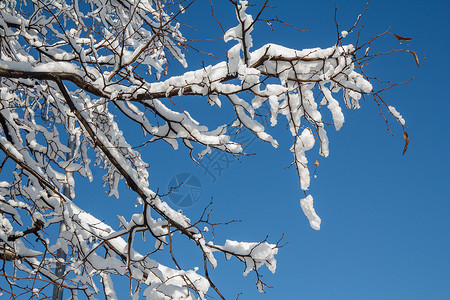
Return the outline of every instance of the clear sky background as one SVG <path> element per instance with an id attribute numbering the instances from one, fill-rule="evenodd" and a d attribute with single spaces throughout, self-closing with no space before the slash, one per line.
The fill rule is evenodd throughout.
<path id="1" fill-rule="evenodd" d="M 195 220 L 212 197 L 215 221 L 238 219 L 243 221 L 217 230 L 216 243 L 223 244 L 226 238 L 241 241 L 262 241 L 268 234 L 270 242 L 276 242 L 283 233 L 288 244 L 279 251 L 277 269 L 274 276 L 262 266 L 265 282 L 273 287 L 265 295 L 257 293 L 254 273 L 242 278 L 243 264 L 220 258 L 218 268 L 210 274 L 227 299 L 235 299 L 239 292 L 242 299 L 450 299 L 450 168 L 448 117 L 450 112 L 449 85 L 449 62 L 450 5 L 448 1 L 397 1 L 373 0 L 361 22 L 366 25 L 362 40 L 390 28 L 392 33 L 412 38 L 408 48 L 417 52 L 420 60 L 419 69 L 410 53 L 397 53 L 375 61 L 367 68 L 367 72 L 386 80 L 403 81 L 415 77 L 408 85 L 397 87 L 384 93 L 384 100 L 395 107 L 405 118 L 410 140 L 406 154 L 402 156 L 404 142 L 401 128 L 392 117 L 389 124 L 395 135 L 390 135 L 375 103 L 370 99 L 361 102 L 362 109 L 354 111 L 344 110 L 346 121 L 340 132 L 329 129 L 330 157 L 319 159 L 320 165 L 316 171 L 318 179 L 312 181 L 310 192 L 314 197 L 316 211 L 322 219 L 321 231 L 312 230 L 300 207 L 299 200 L 303 196 L 295 169 L 285 169 L 292 161 L 290 133 L 282 126 L 273 132 L 281 147 L 277 149 L 257 140 L 250 143 L 247 152 L 256 154 L 237 161 L 233 159 L 215 179 L 190 160 L 186 150 L 173 151 L 167 144 L 154 144 L 142 150 L 143 155 L 150 164 L 150 188 L 165 193 L 172 177 L 185 171 L 197 177 L 203 189 L 197 203 L 182 210 Z M 275 32 L 262 23 L 256 26 L 253 35 L 255 47 L 271 42 L 298 49 L 331 46 L 335 44 L 334 1 L 287 1 L 271 1 L 278 7 L 273 11 L 279 18 L 309 32 L 300 33 L 288 27 L 275 24 Z M 213 53 L 219 60 L 189 50 L 189 70 L 199 69 L 202 63 L 213 64 L 224 59 L 226 50 L 234 44 L 223 43 L 221 29 L 210 15 L 209 1 L 199 0 L 183 17 L 183 21 L 197 28 L 184 30 L 185 37 L 219 39 L 212 42 L 205 41 L 192 43 L 197 49 Z M 84 185 L 78 184 L 76 201 L 81 207 L 114 224 L 118 224 L 116 213 L 128 217 L 135 212 L 135 197 L 123 188 L 121 200 L 98 197 L 102 192 L 98 185 Z M 183 107 L 194 107 L 193 117 L 208 124 L 228 123 L 233 120 L 230 107 L 209 107 L 205 99 L 184 97 L 174 100 Z M 342 30 L 348 29 L 365 6 L 365 1 L 337 0 L 338 20 Z M 236 25 L 234 10 L 226 1 L 217 1 L 216 12 L 225 29 Z M 186 268 L 202 267 L 201 255 L 187 246 L 177 250 Z M 387 51 L 398 46 L 398 41 L 390 34 L 376 45 Z M 178 75 L 183 71 L 174 61 L 169 68 L 169 75 Z M 314 164 L 318 151 L 316 146 L 307 158 Z M 353 43 L 356 36 L 352 33 L 343 42 Z M 120 288 L 124 298 L 128 288 L 125 282 Z M 96 170 L 93 175 L 102 176 L 101 170 Z"/>

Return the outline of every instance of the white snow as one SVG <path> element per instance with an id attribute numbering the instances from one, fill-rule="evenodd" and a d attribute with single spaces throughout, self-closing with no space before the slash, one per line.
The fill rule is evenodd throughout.
<path id="1" fill-rule="evenodd" d="M 401 114 L 397 111 L 395 107 L 391 106 L 388 106 L 389 111 L 401 124 L 402 125 L 404 126 L 405 125 L 405 121 Z"/>
<path id="2" fill-rule="evenodd" d="M 314 208 L 313 205 L 313 197 L 310 195 L 306 196 L 308 197 L 300 199 L 300 204 L 302 209 L 304 213 L 307 217 L 309 221 L 311 227 L 316 230 L 320 230 L 321 219 L 320 218 L 316 213 Z"/>
<path id="3" fill-rule="evenodd" d="M 182 27 L 158 1 L 137 1 L 132 13 L 123 5 L 111 7 L 109 2 L 94 0 L 92 7 L 79 7 L 77 2 L 56 0 L 48 2 L 50 9 L 57 10 L 62 18 L 54 18 L 50 14 L 37 14 L 32 22 L 9 1 L 0 9 L 4 43 L 12 51 L 2 52 L 0 70 L 5 74 L 25 72 L 42 74 L 59 73 L 75 76 L 77 87 L 65 80 L 68 99 L 54 81 L 29 78 L 3 78 L 0 94 L 0 111 L 9 133 L 0 125 L 0 146 L 17 163 L 15 172 L 0 181 L 0 210 L 8 216 L 0 215 L 0 239 L 6 241 L 10 234 L 23 235 L 23 227 L 39 220 L 47 227 L 63 220 L 65 229 L 57 239 L 48 239 L 48 251 L 77 252 L 66 262 L 69 281 L 57 278 L 49 269 L 56 261 L 53 255 L 46 255 L 32 239 L 26 245 L 20 237 L 14 243 L 16 254 L 28 257 L 29 266 L 16 259 L 16 268 L 34 275 L 38 272 L 53 281 L 82 289 L 90 295 L 101 290 L 97 285 L 101 282 L 106 298 L 117 299 L 114 274 L 130 276 L 137 287 L 133 299 L 143 295 L 149 299 L 194 299 L 193 290 L 197 291 L 200 299 L 204 299 L 209 287 L 209 281 L 194 270 L 180 270 L 159 264 L 150 253 L 155 245 L 156 251 L 168 251 L 169 228 L 187 236 L 215 269 L 219 262 L 213 255 L 220 251 L 228 259 L 234 256 L 245 264 L 244 276 L 264 265 L 275 273 L 277 246 L 266 242 L 243 242 L 227 240 L 222 247 L 206 239 L 209 226 L 193 225 L 187 215 L 174 209 L 150 189 L 148 166 L 140 151 L 127 142 L 128 134 L 121 131 L 122 117 L 133 123 L 144 133 L 143 144 L 164 140 L 176 149 L 183 144 L 190 151 L 199 151 L 198 158 L 213 154 L 212 148 L 236 155 L 243 154 L 245 143 L 227 132 L 227 124 L 246 129 L 256 137 L 277 147 L 277 129 L 268 132 L 266 122 L 258 117 L 266 114 L 272 127 L 286 125 L 294 140 L 291 148 L 302 191 L 308 190 L 311 182 L 307 152 L 313 149 L 317 138 L 320 144 L 319 153 L 325 157 L 329 155 L 328 125 L 333 123 L 336 130 L 341 130 L 345 120 L 339 97 L 342 92 L 344 105 L 350 109 L 358 109 L 363 95 L 374 92 L 371 83 L 359 73 L 353 62 L 354 45 L 347 45 L 299 50 L 268 43 L 253 50 L 253 17 L 246 11 L 250 5 L 246 0 L 238 3 L 236 25 L 223 35 L 229 49 L 219 63 L 188 71 L 178 76 L 173 76 L 169 58 L 175 58 L 182 66 L 187 67 L 184 47 L 187 40 L 180 31 Z M 109 195 L 119 197 L 119 184 L 126 176 L 128 186 L 138 192 L 138 204 L 132 216 L 118 216 L 121 227 L 117 230 L 83 210 L 59 192 L 65 185 L 73 198 L 78 174 L 94 181 L 90 166 L 92 160 L 103 172 L 104 185 L 109 189 Z M 232 120 L 205 126 L 204 121 L 209 117 L 184 108 L 187 97 L 196 97 L 199 103 L 210 103 L 212 110 L 224 109 L 232 112 Z M 309 194 L 299 202 L 313 229 L 319 230 L 321 222 L 313 206 L 313 197 Z M 152 240 L 142 253 L 137 249 L 141 243 L 130 243 L 137 233 Z M 66 145 L 67 131 L 73 136 L 75 146 L 73 159 L 66 159 L 70 149 Z M 404 126 L 406 121 L 394 107 L 388 106 L 389 112 Z M 93 22 L 99 22 L 101 35 L 85 31 Z M 265 286 L 260 280 L 255 283 L 261 292 Z M 41 55 L 32 54 L 28 49 L 40 49 Z M 91 91 L 92 86 L 103 93 L 102 97 Z M 10 195 L 25 195 L 27 201 Z M 341 37 L 345 39 L 349 32 L 341 31 Z M 151 27 L 161 29 L 156 36 Z M 8 28 L 9 24 L 20 25 L 20 30 L 15 27 Z M 133 146 L 138 137 L 132 132 Z M 186 289 L 187 281 L 196 288 Z M 41 39 L 49 34 L 53 35 L 51 39 Z M 332 113 L 321 115 L 326 108 Z M 138 76 L 135 70 L 144 69 Z"/>

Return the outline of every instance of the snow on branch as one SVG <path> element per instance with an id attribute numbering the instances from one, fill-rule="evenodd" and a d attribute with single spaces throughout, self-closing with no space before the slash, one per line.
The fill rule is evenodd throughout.
<path id="1" fill-rule="evenodd" d="M 220 108 L 225 100 L 233 109 L 233 127 L 249 129 L 257 138 L 277 148 L 279 144 L 266 128 L 266 124 L 255 119 L 264 102 L 270 106 L 270 126 L 286 123 L 293 140 L 291 149 L 301 188 L 306 197 L 299 202 L 312 227 L 319 230 L 321 220 L 314 210 L 312 195 L 305 195 L 311 184 L 307 153 L 317 145 L 319 155 L 327 157 L 330 152 L 327 130 L 332 126 L 339 131 L 345 123 L 343 108 L 359 109 L 362 96 L 369 95 L 380 105 L 380 111 L 391 114 L 405 129 L 405 120 L 395 108 L 386 104 L 369 81 L 361 65 L 380 54 L 358 54 L 364 45 L 369 47 L 379 36 L 362 45 L 343 45 L 341 41 L 354 27 L 339 38 L 336 44 L 324 49 L 318 48 L 297 50 L 270 43 L 253 50 L 252 28 L 267 5 L 267 1 L 253 19 L 247 1 L 230 1 L 236 9 L 237 25 L 224 33 L 224 41 L 230 48 L 221 62 L 171 77 L 166 76 L 170 57 L 187 68 L 184 50 L 188 40 L 181 33 L 178 15 L 187 12 L 194 1 L 90 1 L 83 3 L 77 1 L 43 0 L 26 7 L 27 1 L 8 1 L 0 5 L 0 170 L 9 174 L 0 183 L 0 258 L 21 272 L 67 291 L 74 300 L 82 295 L 92 300 L 102 292 L 107 299 L 118 299 L 114 278 L 128 276 L 131 296 L 159 299 L 206 299 L 210 288 L 224 299 L 208 272 L 208 266 L 218 267 L 217 253 L 223 253 L 226 258 L 235 257 L 245 265 L 244 275 L 254 271 L 260 292 L 268 287 L 258 270 L 262 265 L 275 273 L 279 243 L 226 241 L 224 245 L 216 245 L 199 225 L 216 226 L 223 224 L 210 221 L 210 211 L 194 223 L 185 214 L 170 207 L 159 194 L 150 188 L 148 165 L 141 153 L 126 140 L 136 131 L 120 125 L 125 118 L 143 131 L 141 147 L 162 140 L 177 149 L 180 141 L 189 149 L 192 159 L 199 160 L 214 149 L 235 155 L 245 155 L 243 145 L 233 140 L 227 131 L 227 124 L 217 124 L 211 129 L 192 113 L 175 106 L 171 99 L 192 96 Z M 77 175 L 93 180 L 92 168 L 103 168 L 103 184 L 108 187 L 108 195 L 119 198 L 119 183 L 124 182 L 136 195 L 142 212 L 128 217 L 118 216 L 120 227 L 115 228 L 74 203 Z M 187 270 L 179 264 L 173 247 L 179 246 L 175 233 L 185 236 L 204 258 L 202 269 Z M 154 239 L 154 248 L 138 247 L 137 234 Z M 155 253 L 169 253 L 171 266 L 158 263 Z M 2 272 L 12 295 L 16 284 L 3 268 Z M 60 235 L 47 237 L 46 232 L 56 231 L 62 223 Z M 330 110 L 331 120 L 323 117 L 322 106 Z M 55 265 L 63 268 L 63 276 L 56 275 Z M 57 251 L 64 251 L 66 258 L 59 257 Z M 40 293 L 46 292 L 47 285 L 43 285 Z M 381 91 L 397 85 L 392 83 Z"/>

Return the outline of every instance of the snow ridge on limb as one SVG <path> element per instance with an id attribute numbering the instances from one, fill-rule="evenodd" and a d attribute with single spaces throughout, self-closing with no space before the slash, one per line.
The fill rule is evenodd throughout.
<path id="1" fill-rule="evenodd" d="M 313 206 L 313 197 L 309 194 L 306 198 L 302 198 L 300 201 L 301 207 L 304 213 L 307 217 L 309 221 L 312 228 L 316 230 L 320 230 L 321 218 L 317 215 Z"/>
<path id="2" fill-rule="evenodd" d="M 120 126 L 120 117 L 126 118 L 140 127 L 145 137 L 139 147 L 162 139 L 176 149 L 180 141 L 190 150 L 192 159 L 200 159 L 215 149 L 235 155 L 244 154 L 242 145 L 231 139 L 227 132 L 227 124 L 218 124 L 214 130 L 203 125 L 200 118 L 173 105 L 172 98 L 190 95 L 200 97 L 210 104 L 219 106 L 227 100 L 234 109 L 234 127 L 247 128 L 259 139 L 278 148 L 278 141 L 267 132 L 265 123 L 256 119 L 263 104 L 268 101 L 270 108 L 270 126 L 277 126 L 280 117 L 285 118 L 293 140 L 292 151 L 301 189 L 306 193 L 310 185 L 307 152 L 319 142 L 319 155 L 329 156 L 328 124 L 340 131 L 345 121 L 341 102 L 349 109 L 357 109 L 362 95 L 376 95 L 370 83 L 355 70 L 358 63 L 355 53 L 360 47 L 338 43 L 332 47 L 297 50 L 269 43 L 255 50 L 251 34 L 262 9 L 254 18 L 246 12 L 249 6 L 246 1 L 231 1 L 236 7 L 237 25 L 224 33 L 224 41 L 232 44 L 223 62 L 162 80 L 166 72 L 169 53 L 184 66 L 188 66 L 182 50 L 187 40 L 182 36 L 176 17 L 187 10 L 192 1 L 181 7 L 169 1 L 118 1 L 111 4 L 93 0 L 86 6 L 72 1 L 38 1 L 29 11 L 24 12 L 20 6 L 25 1 L 9 2 L 0 7 L 0 27 L 2 34 L 0 70 L 0 140 L 1 166 L 11 164 L 11 176 L 0 181 L 0 258 L 13 264 L 16 269 L 63 286 L 75 300 L 81 294 L 93 300 L 102 290 L 106 298 L 117 299 L 114 280 L 118 275 L 130 278 L 130 294 L 134 297 L 144 296 L 150 299 L 205 299 L 210 288 L 224 298 L 209 276 L 208 266 L 218 267 L 217 252 L 224 253 L 226 258 L 235 257 L 245 265 L 244 275 L 255 272 L 257 287 L 261 292 L 266 288 L 258 269 L 265 265 L 270 271 L 275 272 L 279 243 L 226 241 L 224 245 L 216 245 L 200 225 L 214 226 L 207 211 L 194 223 L 183 212 L 175 210 L 150 188 L 148 164 L 137 149 L 128 143 L 126 130 Z M 116 230 L 77 206 L 61 192 L 66 187 L 74 198 L 77 174 L 93 180 L 91 161 L 104 169 L 103 181 L 111 196 L 119 197 L 119 184 L 122 180 L 136 193 L 141 211 L 129 217 L 119 216 L 120 227 Z M 203 255 L 203 270 L 185 270 L 172 250 L 177 244 L 178 233 L 186 237 Z M 319 230 L 321 221 L 314 209 L 312 195 L 300 200 L 301 207 L 313 228 Z M 56 276 L 52 266 L 61 259 L 55 253 L 59 248 L 68 254 L 64 277 Z M 47 239 L 42 231 L 55 227 L 62 221 L 66 228 L 58 238 Z M 165 250 L 172 258 L 173 266 L 166 266 L 156 261 L 152 254 Z M 154 248 L 139 247 L 136 234 L 154 239 Z M 65 145 L 69 134 L 75 143 L 73 158 L 66 158 L 71 149 Z M 387 110 L 404 126 L 404 118 L 391 105 Z M 330 121 L 323 116 L 322 105 L 330 111 Z M 202 146 L 196 158 L 192 155 L 195 144 Z M 21 240 L 29 235 L 35 235 L 37 239 L 29 239 L 31 246 Z M 336 95 L 342 91 L 343 101 L 339 101 Z M 152 72 L 156 74 L 156 80 L 149 79 Z M 142 65 L 147 71 L 143 76 Z"/>

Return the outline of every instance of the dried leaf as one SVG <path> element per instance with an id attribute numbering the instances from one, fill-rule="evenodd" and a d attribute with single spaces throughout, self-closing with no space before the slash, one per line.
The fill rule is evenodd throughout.
<path id="1" fill-rule="evenodd" d="M 314 166 L 319 166 L 319 161 L 317 159 L 316 162 L 315 161 Z"/>
<path id="2" fill-rule="evenodd" d="M 409 138 L 407 133 L 405 130 L 403 136 L 405 140 L 405 144 L 403 152 L 402 156 L 403 155 L 404 155 L 408 147 L 409 142 Z"/>
<path id="3" fill-rule="evenodd" d="M 410 41 L 411 39 L 412 38 L 404 37 L 400 36 L 396 34 L 393 35 L 395 36 L 397 40 L 402 41 Z"/>
<path id="4" fill-rule="evenodd" d="M 419 59 L 417 55 L 414 51 L 408 50 L 405 51 L 408 52 L 412 54 L 413 55 L 417 65 L 419 68 Z"/>

